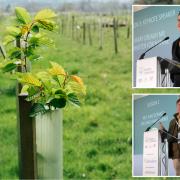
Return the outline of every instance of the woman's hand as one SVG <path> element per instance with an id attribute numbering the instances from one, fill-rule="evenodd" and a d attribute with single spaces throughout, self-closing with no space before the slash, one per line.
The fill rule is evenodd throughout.
<path id="1" fill-rule="evenodd" d="M 165 129 L 162 123 L 160 121 L 159 126 L 159 130 L 164 130 Z"/>

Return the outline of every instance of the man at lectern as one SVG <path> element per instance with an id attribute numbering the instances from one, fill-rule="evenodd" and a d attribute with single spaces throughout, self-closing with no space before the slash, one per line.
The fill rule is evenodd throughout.
<path id="1" fill-rule="evenodd" d="M 166 138 L 168 139 L 169 147 L 169 159 L 170 157 L 173 161 L 174 168 L 176 172 L 176 176 L 180 176 L 180 140 L 179 140 L 175 139 L 178 138 L 179 139 L 180 139 L 180 97 L 176 102 L 176 113 L 174 114 L 174 118 L 170 121 L 169 128 L 168 132 L 160 121 L 160 131 L 162 138 L 162 139 Z M 173 137 L 173 136 L 176 137 L 176 138 L 174 138 Z M 171 136 L 169 135 L 173 135 Z"/>
<path id="2" fill-rule="evenodd" d="M 169 67 L 171 79 L 174 84 L 173 86 L 176 87 L 180 87 L 180 68 L 173 66 L 169 65 L 171 66 Z M 179 38 L 173 42 L 172 49 L 172 59 L 176 61 L 180 62 L 180 38 Z M 180 11 L 177 17 L 177 28 L 180 32 Z"/>

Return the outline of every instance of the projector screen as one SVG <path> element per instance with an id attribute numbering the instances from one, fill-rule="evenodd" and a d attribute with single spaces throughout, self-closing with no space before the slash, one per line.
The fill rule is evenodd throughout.
<path id="1" fill-rule="evenodd" d="M 142 53 L 168 36 L 170 39 L 164 42 L 146 53 L 145 58 L 150 57 L 158 56 L 171 59 L 172 57 L 171 53 L 172 47 L 172 43 L 178 38 L 179 38 L 180 33 L 177 29 L 176 25 L 177 21 L 177 16 L 180 10 L 180 6 L 151 6 L 149 7 L 136 12 L 134 12 L 133 21 L 133 75 L 133 86 L 137 86 L 135 85 L 136 71 L 135 69 L 136 65 L 136 61 L 138 60 Z"/>

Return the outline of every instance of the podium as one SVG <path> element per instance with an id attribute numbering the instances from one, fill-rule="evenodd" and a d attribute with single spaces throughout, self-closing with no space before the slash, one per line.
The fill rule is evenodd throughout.
<path id="1" fill-rule="evenodd" d="M 143 155 L 143 176 L 160 176 L 161 174 L 161 154 L 160 144 L 161 142 L 161 138 L 160 134 L 158 130 L 150 130 L 152 131 L 144 132 Z"/>
<path id="2" fill-rule="evenodd" d="M 161 137 L 160 133 L 158 129 L 154 129 L 146 132 L 144 132 L 143 151 L 143 176 L 150 176 L 148 177 L 157 176 L 162 176 L 160 175 L 167 176 L 168 174 L 168 144 L 166 139 L 163 145 L 161 142 Z M 163 162 L 163 167 L 162 165 Z"/>
<path id="3" fill-rule="evenodd" d="M 170 64 L 174 61 L 172 60 L 166 59 L 159 57 L 150 57 L 152 58 L 140 59 L 142 60 L 137 60 L 136 67 L 136 87 L 139 88 L 147 88 L 166 87 L 171 87 L 172 85 L 172 83 L 170 79 L 170 74 L 168 68 L 168 64 Z"/>

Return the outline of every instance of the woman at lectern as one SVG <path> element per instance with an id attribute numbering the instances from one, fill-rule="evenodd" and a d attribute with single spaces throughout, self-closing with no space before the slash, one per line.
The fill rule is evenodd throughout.
<path id="1" fill-rule="evenodd" d="M 173 160 L 173 162 L 174 168 L 176 172 L 176 176 L 180 176 L 180 140 L 177 139 L 180 139 L 180 97 L 176 102 L 176 111 L 178 111 L 174 114 L 174 118 L 170 121 L 169 128 L 168 132 L 164 127 L 162 123 L 160 121 L 160 125 L 159 129 L 161 134 L 162 139 L 166 138 L 168 139 L 169 149 L 169 158 Z"/>
<path id="2" fill-rule="evenodd" d="M 180 87 L 180 68 L 173 66 L 170 65 L 169 69 L 170 71 L 170 75 L 171 79 L 174 84 L 173 86 L 176 87 Z M 173 42 L 172 49 L 172 59 L 176 61 L 180 62 L 180 38 L 179 38 Z M 180 32 L 180 11 L 177 17 L 177 28 Z"/>

